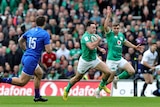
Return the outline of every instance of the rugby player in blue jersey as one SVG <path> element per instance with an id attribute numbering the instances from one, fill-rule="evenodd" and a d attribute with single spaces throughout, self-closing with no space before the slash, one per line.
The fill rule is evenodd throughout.
<path id="1" fill-rule="evenodd" d="M 46 22 L 45 19 L 46 18 L 42 16 L 38 16 L 36 19 L 36 21 L 37 27 L 31 29 L 27 31 L 20 37 L 18 41 L 20 46 L 25 52 L 23 55 L 21 62 L 22 62 L 23 66 L 22 73 L 20 77 L 19 78 L 15 77 L 11 78 L 4 78 L 0 77 L 0 82 L 4 83 L 8 83 L 14 85 L 20 86 L 22 87 L 27 84 L 30 80 L 32 76 L 34 76 L 34 80 L 35 96 L 34 100 L 35 102 L 39 101 L 43 102 L 48 101 L 48 99 L 42 98 L 40 94 L 40 82 L 43 75 L 43 72 L 41 68 L 38 63 L 39 60 L 42 52 L 45 47 L 46 52 L 50 53 L 52 51 L 50 43 L 50 36 L 48 32 L 43 29 L 44 26 Z"/>

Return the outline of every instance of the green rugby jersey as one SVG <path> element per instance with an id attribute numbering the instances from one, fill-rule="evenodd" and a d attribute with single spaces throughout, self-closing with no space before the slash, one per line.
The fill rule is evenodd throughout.
<path id="1" fill-rule="evenodd" d="M 106 38 L 108 46 L 108 51 L 107 60 L 112 60 L 117 61 L 121 59 L 122 55 L 122 48 L 125 40 L 126 40 L 124 35 L 122 34 L 124 33 L 119 32 L 117 36 L 113 34 L 115 33 L 114 32 L 110 30 L 107 34 L 106 32 Z"/>
<path id="2" fill-rule="evenodd" d="M 93 34 L 91 34 L 86 31 L 83 35 L 81 39 L 81 43 L 82 53 L 82 58 L 87 61 L 91 61 L 96 59 L 97 51 L 96 47 L 94 50 L 90 50 L 86 45 L 86 43 L 91 42 L 91 35 Z"/>

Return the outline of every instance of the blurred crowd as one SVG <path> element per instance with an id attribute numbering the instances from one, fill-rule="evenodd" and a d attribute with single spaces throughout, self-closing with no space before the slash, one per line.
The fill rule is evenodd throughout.
<path id="1" fill-rule="evenodd" d="M 5 77 L 20 77 L 22 67 L 21 62 L 21 58 L 24 52 L 24 51 L 19 48 L 18 42 L 18 38 L 27 30 L 32 28 L 36 26 L 35 21 L 36 16 L 44 15 L 47 21 L 45 28 L 49 33 L 51 37 L 51 42 L 53 51 L 50 55 L 43 51 L 39 64 L 43 67 L 44 73 L 43 79 L 51 80 L 62 79 L 69 79 L 75 75 L 79 57 L 80 57 L 81 53 L 80 39 L 85 31 L 85 27 L 86 23 L 90 20 L 97 24 L 97 34 L 102 37 L 102 41 L 100 47 L 107 49 L 107 42 L 104 34 L 103 25 L 106 15 L 106 10 L 107 6 L 111 6 L 113 12 L 113 16 L 112 21 L 118 21 L 120 24 L 120 31 L 125 35 L 126 39 L 135 44 L 141 44 L 144 48 L 141 52 L 137 52 L 132 48 L 123 47 L 123 54 L 124 58 L 128 60 L 134 67 L 139 74 L 140 72 L 139 64 L 142 58 L 143 52 L 147 49 L 152 40 L 157 40 L 158 52 L 160 54 L 160 0 L 1 0 L 0 3 L 0 75 L 3 75 Z M 84 79 L 89 80 L 99 80 L 102 74 L 94 69 L 90 69 L 88 73 L 85 75 Z M 98 52 L 98 56 L 104 61 L 106 60 L 107 53 L 105 54 Z M 160 65 L 160 59 L 159 62 Z"/>

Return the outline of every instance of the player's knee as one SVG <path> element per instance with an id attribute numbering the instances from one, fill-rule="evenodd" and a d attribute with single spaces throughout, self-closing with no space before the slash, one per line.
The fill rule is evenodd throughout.
<path id="1" fill-rule="evenodd" d="M 26 82 L 20 81 L 18 85 L 18 86 L 22 87 L 26 85 Z"/>
<path id="2" fill-rule="evenodd" d="M 152 84 L 153 83 L 152 79 L 151 82 L 150 80 L 148 84 Z"/>
<path id="3" fill-rule="evenodd" d="M 108 70 L 104 71 L 103 70 L 104 75 L 109 76 L 111 75 L 110 71 Z"/>
<path id="4" fill-rule="evenodd" d="M 41 77 L 39 76 L 43 76 L 43 72 L 39 72 L 38 71 L 37 76 Z"/>
<path id="5" fill-rule="evenodd" d="M 146 81 L 145 82 L 145 83 L 150 84 L 154 83 L 153 82 L 149 80 L 148 80 Z"/>
<path id="6" fill-rule="evenodd" d="M 35 70 L 35 76 L 37 76 L 37 78 L 42 78 L 43 74 L 43 72 L 41 68 L 39 66 L 39 68 Z"/>
<path id="7" fill-rule="evenodd" d="M 135 74 L 135 70 L 133 69 L 128 72 L 130 76 L 131 75 L 134 75 Z"/>

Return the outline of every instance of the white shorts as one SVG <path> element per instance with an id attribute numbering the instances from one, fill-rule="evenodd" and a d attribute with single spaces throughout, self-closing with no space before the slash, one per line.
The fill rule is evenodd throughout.
<path id="1" fill-rule="evenodd" d="M 107 60 L 106 63 L 110 70 L 113 71 L 117 71 L 120 67 L 122 70 L 124 66 L 127 62 L 127 60 L 122 57 L 119 61 Z"/>
<path id="2" fill-rule="evenodd" d="M 97 57 L 95 60 L 91 61 L 85 61 L 84 58 L 83 60 L 81 56 L 78 63 L 77 71 L 81 74 L 82 74 L 86 73 L 90 68 L 94 68 L 102 61 Z"/>

